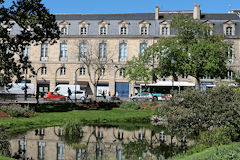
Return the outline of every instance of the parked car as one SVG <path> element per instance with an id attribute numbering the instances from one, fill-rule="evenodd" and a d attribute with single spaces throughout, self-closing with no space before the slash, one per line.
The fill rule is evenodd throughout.
<path id="1" fill-rule="evenodd" d="M 151 93 L 147 93 L 143 92 L 144 93 L 139 93 L 138 95 L 130 97 L 131 100 L 134 101 L 153 101 L 157 100 L 157 97 L 154 97 Z"/>
<path id="2" fill-rule="evenodd" d="M 66 97 L 56 92 L 49 92 L 44 96 L 44 100 L 49 101 L 66 101 Z"/>
<path id="3" fill-rule="evenodd" d="M 76 95 L 74 90 L 73 92 L 72 90 L 72 95 L 69 97 L 73 100 L 75 100 L 75 98 L 78 100 L 86 100 L 87 96 L 86 97 L 86 92 L 84 90 L 83 90 L 76 91 Z"/>

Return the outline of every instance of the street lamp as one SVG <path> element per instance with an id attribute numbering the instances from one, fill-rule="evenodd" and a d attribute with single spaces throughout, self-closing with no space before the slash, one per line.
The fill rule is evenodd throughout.
<path id="1" fill-rule="evenodd" d="M 76 89 L 77 79 L 77 75 L 76 77 L 77 73 L 77 71 L 82 67 L 78 68 L 75 70 L 74 77 L 75 91 L 75 104 L 77 102 L 76 95 Z"/>
<path id="2" fill-rule="evenodd" d="M 23 67 L 25 68 L 25 80 L 24 93 L 24 100 L 27 101 L 27 66 Z"/>
<path id="3" fill-rule="evenodd" d="M 173 68 L 174 61 L 174 57 L 171 58 L 172 74 L 172 92 L 174 88 L 174 66 Z"/>

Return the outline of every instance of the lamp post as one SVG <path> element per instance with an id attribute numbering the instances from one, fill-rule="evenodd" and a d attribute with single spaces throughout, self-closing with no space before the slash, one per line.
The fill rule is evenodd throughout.
<path id="1" fill-rule="evenodd" d="M 174 62 L 174 58 L 173 56 L 171 60 L 172 72 L 172 91 L 173 93 L 174 85 L 174 67 L 173 66 Z"/>
<path id="2" fill-rule="evenodd" d="M 77 75 L 76 77 L 77 73 L 77 71 L 82 67 L 80 67 L 76 69 L 74 74 L 74 78 L 75 90 L 75 104 L 77 102 L 76 95 L 76 89 L 77 79 Z"/>
<path id="3" fill-rule="evenodd" d="M 24 92 L 24 100 L 27 101 L 27 67 L 25 65 L 25 79 Z"/>

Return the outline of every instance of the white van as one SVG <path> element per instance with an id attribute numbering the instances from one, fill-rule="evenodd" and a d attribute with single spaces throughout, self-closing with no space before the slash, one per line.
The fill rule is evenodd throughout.
<path id="1" fill-rule="evenodd" d="M 62 85 L 57 85 L 54 90 L 54 92 L 56 92 L 66 97 L 68 96 L 68 88 L 70 89 L 72 94 L 71 94 L 70 98 L 73 99 L 85 100 L 87 97 L 86 98 L 86 93 L 85 91 L 80 89 L 80 85 L 68 85 L 60 84 Z"/>
<path id="2" fill-rule="evenodd" d="M 72 93 L 75 91 L 80 91 L 81 89 L 80 90 L 80 85 L 74 85 L 60 84 L 62 85 L 57 85 L 54 90 L 54 92 L 56 92 L 66 97 L 68 96 L 68 87 L 70 89 Z"/>

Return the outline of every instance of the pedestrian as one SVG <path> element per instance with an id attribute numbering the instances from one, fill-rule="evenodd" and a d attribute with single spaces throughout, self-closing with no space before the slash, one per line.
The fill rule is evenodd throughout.
<path id="1" fill-rule="evenodd" d="M 68 86 L 68 94 L 67 101 L 69 100 L 73 101 L 72 100 L 70 97 L 72 94 L 71 90 Z"/>
<path id="2" fill-rule="evenodd" d="M 102 95 L 104 99 L 106 98 L 104 90 L 103 89 Z"/>
<path id="3" fill-rule="evenodd" d="M 111 96 L 111 94 L 109 90 L 108 94 L 110 98 Z"/>
<path id="4" fill-rule="evenodd" d="M 36 95 L 36 99 L 38 105 L 39 103 L 39 90 L 37 90 Z"/>

